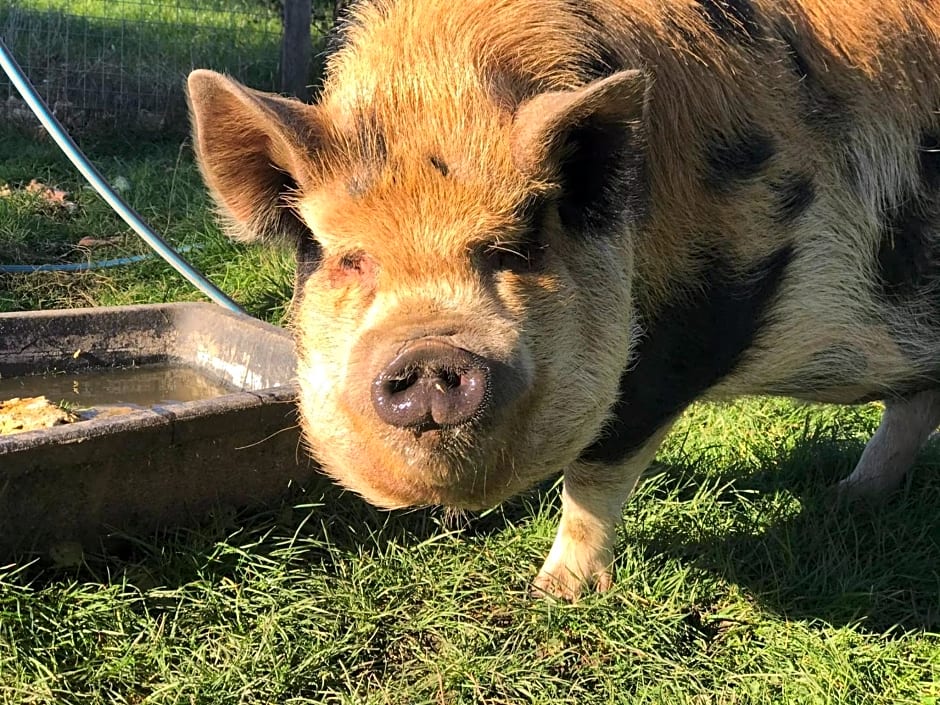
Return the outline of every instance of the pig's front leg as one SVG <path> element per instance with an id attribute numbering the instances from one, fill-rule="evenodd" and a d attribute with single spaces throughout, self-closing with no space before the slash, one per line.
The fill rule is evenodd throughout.
<path id="1" fill-rule="evenodd" d="M 552 548 L 534 583 L 535 594 L 571 601 L 576 600 L 586 588 L 601 592 L 611 588 L 613 581 L 613 562 L 617 528 L 622 520 L 622 508 L 635 487 L 641 474 L 651 462 L 669 427 L 660 430 L 638 450 L 616 465 L 597 464 L 578 461 L 565 471 L 562 498 L 562 515 L 558 531 Z"/>

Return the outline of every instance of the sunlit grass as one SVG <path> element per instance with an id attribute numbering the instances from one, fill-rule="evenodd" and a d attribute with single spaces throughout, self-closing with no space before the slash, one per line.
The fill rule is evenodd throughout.
<path id="1" fill-rule="evenodd" d="M 82 144 L 88 156 L 111 182 L 123 179 L 129 186 L 123 196 L 159 234 L 178 247 L 188 247 L 185 257 L 251 312 L 277 322 L 284 321 L 292 285 L 292 253 L 231 243 L 219 230 L 189 148 L 172 142 L 152 144 L 117 144 L 98 141 Z M 149 249 L 90 188 L 50 141 L 36 142 L 14 134 L 0 135 L 0 185 L 7 184 L 14 195 L 0 198 L 0 264 L 31 264 L 96 261 L 150 253 Z M 202 299 L 201 295 L 163 261 L 154 257 L 146 262 L 80 273 L 39 272 L 27 274 L 0 274 L 0 310 L 25 310 Z M 67 198 L 78 205 L 74 212 L 50 206 L 22 191 L 33 178 L 67 192 Z M 78 247 L 86 236 L 115 244 Z"/>
<path id="2" fill-rule="evenodd" d="M 940 539 L 934 515 L 940 491 L 937 448 L 926 454 L 904 491 L 878 510 L 854 511 L 831 504 L 826 488 L 861 450 L 853 438 L 870 430 L 878 409 L 845 415 L 775 400 L 751 400 L 734 405 L 694 407 L 685 417 L 625 512 L 615 589 L 571 606 L 531 599 L 527 588 L 552 540 L 558 506 L 554 491 L 545 489 L 506 505 L 460 530 L 449 529 L 436 512 L 382 514 L 326 485 L 311 488 L 304 505 L 208 521 L 200 529 L 137 539 L 122 556 L 87 557 L 84 567 L 68 571 L 9 565 L 0 579 L 0 696 L 7 702 L 170 703 L 804 703 L 933 703 L 940 694 Z M 727 446 L 720 421 L 764 431 L 745 447 L 752 452 L 723 451 L 718 461 L 710 449 Z"/>

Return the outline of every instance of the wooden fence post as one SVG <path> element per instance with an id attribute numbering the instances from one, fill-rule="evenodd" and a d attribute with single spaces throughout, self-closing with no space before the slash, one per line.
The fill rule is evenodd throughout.
<path id="1" fill-rule="evenodd" d="M 309 99 L 309 91 L 308 86 L 312 46 L 311 27 L 312 0 L 283 0 L 283 28 L 280 71 L 281 91 L 305 101 Z"/>

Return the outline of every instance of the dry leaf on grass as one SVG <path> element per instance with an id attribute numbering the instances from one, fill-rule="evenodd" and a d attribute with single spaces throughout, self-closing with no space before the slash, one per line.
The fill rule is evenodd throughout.
<path id="1" fill-rule="evenodd" d="M 77 204 L 67 199 L 68 193 L 63 190 L 47 186 L 34 178 L 25 188 L 26 192 L 36 195 L 43 201 L 51 206 L 64 208 L 70 212 L 74 212 L 78 208 Z"/>
<path id="2" fill-rule="evenodd" d="M 107 246 L 115 246 L 123 244 L 124 240 L 123 236 L 118 236 L 107 238 L 98 238 L 87 236 L 80 239 L 77 244 L 78 247 L 91 249 L 92 248 Z"/>
<path id="3" fill-rule="evenodd" d="M 4 183 L 0 184 L 0 198 L 13 198 L 18 193 L 25 193 L 38 200 L 44 205 L 56 209 L 61 209 L 71 214 L 78 210 L 78 204 L 68 199 L 68 192 L 57 188 L 50 187 L 33 178 L 28 185 L 21 189 L 15 189 Z"/>

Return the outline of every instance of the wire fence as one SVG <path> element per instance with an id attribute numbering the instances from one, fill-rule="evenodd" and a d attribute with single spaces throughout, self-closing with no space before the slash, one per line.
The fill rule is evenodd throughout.
<path id="1" fill-rule="evenodd" d="M 185 75 L 193 68 L 210 68 L 225 72 L 253 87 L 268 90 L 279 90 L 283 0 L 0 0 L 0 34 L 33 84 L 67 128 L 74 131 L 117 130 L 152 133 L 186 131 Z M 4 75 L 0 71 L 0 118 L 11 124 L 36 125 L 36 120 Z M 317 55 L 340 3 L 314 1 L 312 22 L 313 54 Z M 314 61 L 309 81 L 314 83 L 316 66 Z"/>

